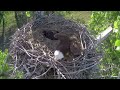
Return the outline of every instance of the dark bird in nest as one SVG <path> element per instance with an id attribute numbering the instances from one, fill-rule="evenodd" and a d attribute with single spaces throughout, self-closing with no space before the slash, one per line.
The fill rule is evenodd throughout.
<path id="1" fill-rule="evenodd" d="M 46 30 L 48 31 L 43 31 L 43 35 L 47 38 L 53 40 L 59 40 L 53 36 L 57 33 L 59 32 L 55 31 L 52 31 Z"/>
<path id="2" fill-rule="evenodd" d="M 60 39 L 60 43 L 58 44 L 54 53 L 55 60 L 63 59 L 61 58 L 67 59 L 67 57 L 71 57 L 72 55 L 72 57 L 77 56 L 81 54 L 81 49 L 80 45 L 77 41 L 76 39 L 78 38 L 69 37 L 68 35 L 67 35 L 63 33 L 58 33 L 53 36 L 58 39 L 59 41 Z"/>

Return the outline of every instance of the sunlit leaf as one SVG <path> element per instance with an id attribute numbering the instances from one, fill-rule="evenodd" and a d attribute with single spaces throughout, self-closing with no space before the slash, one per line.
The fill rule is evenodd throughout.
<path id="1" fill-rule="evenodd" d="M 116 40 L 115 42 L 115 46 L 120 46 L 120 40 Z"/>
<path id="2" fill-rule="evenodd" d="M 119 51 L 120 51 L 120 46 L 117 46 L 116 50 Z"/>
<path id="3" fill-rule="evenodd" d="M 118 21 L 115 21 L 114 24 L 114 28 L 117 29 L 118 27 Z"/>
<path id="4" fill-rule="evenodd" d="M 32 16 L 30 14 L 30 11 L 26 11 L 26 16 L 28 17 Z"/>
<path id="5" fill-rule="evenodd" d="M 113 31 L 113 32 L 117 33 L 118 31 L 119 30 L 114 28 Z"/>

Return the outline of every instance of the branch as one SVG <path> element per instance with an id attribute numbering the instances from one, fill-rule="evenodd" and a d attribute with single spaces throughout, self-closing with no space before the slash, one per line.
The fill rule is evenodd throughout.
<path id="1" fill-rule="evenodd" d="M 96 39 L 97 43 L 96 41 L 96 46 L 108 37 L 112 32 L 113 29 L 110 25 L 105 31 L 101 32 L 102 33 L 98 35 Z"/>

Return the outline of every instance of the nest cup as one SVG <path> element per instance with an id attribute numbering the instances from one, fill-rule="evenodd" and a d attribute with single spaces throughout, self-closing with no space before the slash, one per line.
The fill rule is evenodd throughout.
<path id="1" fill-rule="evenodd" d="M 14 65 L 15 69 L 13 73 L 15 73 L 16 70 L 20 70 L 24 72 L 24 78 L 27 79 L 78 79 L 97 78 L 97 73 L 95 73 L 99 71 L 99 69 L 96 65 L 100 62 L 100 60 L 102 57 L 102 53 L 98 52 L 94 47 L 95 40 L 92 38 L 84 25 L 80 25 L 75 22 L 66 19 L 60 16 L 50 15 L 52 16 L 43 16 L 33 21 L 28 23 L 16 31 L 12 37 L 9 49 L 9 53 L 12 57 L 12 59 L 11 63 Z M 80 43 L 81 41 L 84 49 L 83 52 L 82 50 L 83 54 L 81 54 L 76 57 L 72 58 L 72 60 L 70 60 L 64 61 L 66 60 L 55 61 L 54 58 L 53 54 L 59 42 L 60 41 L 53 37 L 56 33 L 61 33 L 61 32 L 66 34 L 70 37 L 75 36 Z"/>

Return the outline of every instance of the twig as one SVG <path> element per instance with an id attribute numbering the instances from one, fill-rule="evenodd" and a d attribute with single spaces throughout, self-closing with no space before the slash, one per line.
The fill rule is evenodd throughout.
<path id="1" fill-rule="evenodd" d="M 62 64 L 63 69 L 64 68 L 67 73 L 69 73 L 67 69 L 68 68 L 65 68 L 63 64 L 58 61 L 57 61 L 61 66 Z M 70 76 L 70 75 L 69 74 L 69 76 Z"/>
<path id="2" fill-rule="evenodd" d="M 15 57 L 16 62 L 15 60 L 15 64 L 14 69 L 12 75 L 14 74 L 17 69 L 17 54 Z"/>
<path id="3" fill-rule="evenodd" d="M 37 76 L 32 79 L 36 79 L 46 74 L 52 67 L 49 67 L 47 71 L 38 76 Z"/>
<path id="4" fill-rule="evenodd" d="M 61 75 L 65 80 L 66 78 L 65 77 L 55 65 L 54 65 L 57 71 L 58 75 Z"/>
<path id="5" fill-rule="evenodd" d="M 89 67 L 82 69 L 79 70 L 74 72 L 69 72 L 69 74 L 76 74 L 74 73 L 78 74 L 78 73 L 87 69 L 89 69 L 93 67 L 99 63 L 101 62 L 99 60 L 99 62 Z M 68 73 L 63 73 L 66 74 Z"/>
<path id="6" fill-rule="evenodd" d="M 97 47 L 97 45 L 107 38 L 112 32 L 113 29 L 110 25 L 108 28 L 99 34 L 96 38 L 96 46 L 94 47 Z"/>
<path id="7" fill-rule="evenodd" d="M 31 74 L 26 66 L 27 65 L 23 65 L 24 69 L 27 71 L 27 75 L 30 76 L 31 76 Z"/>

